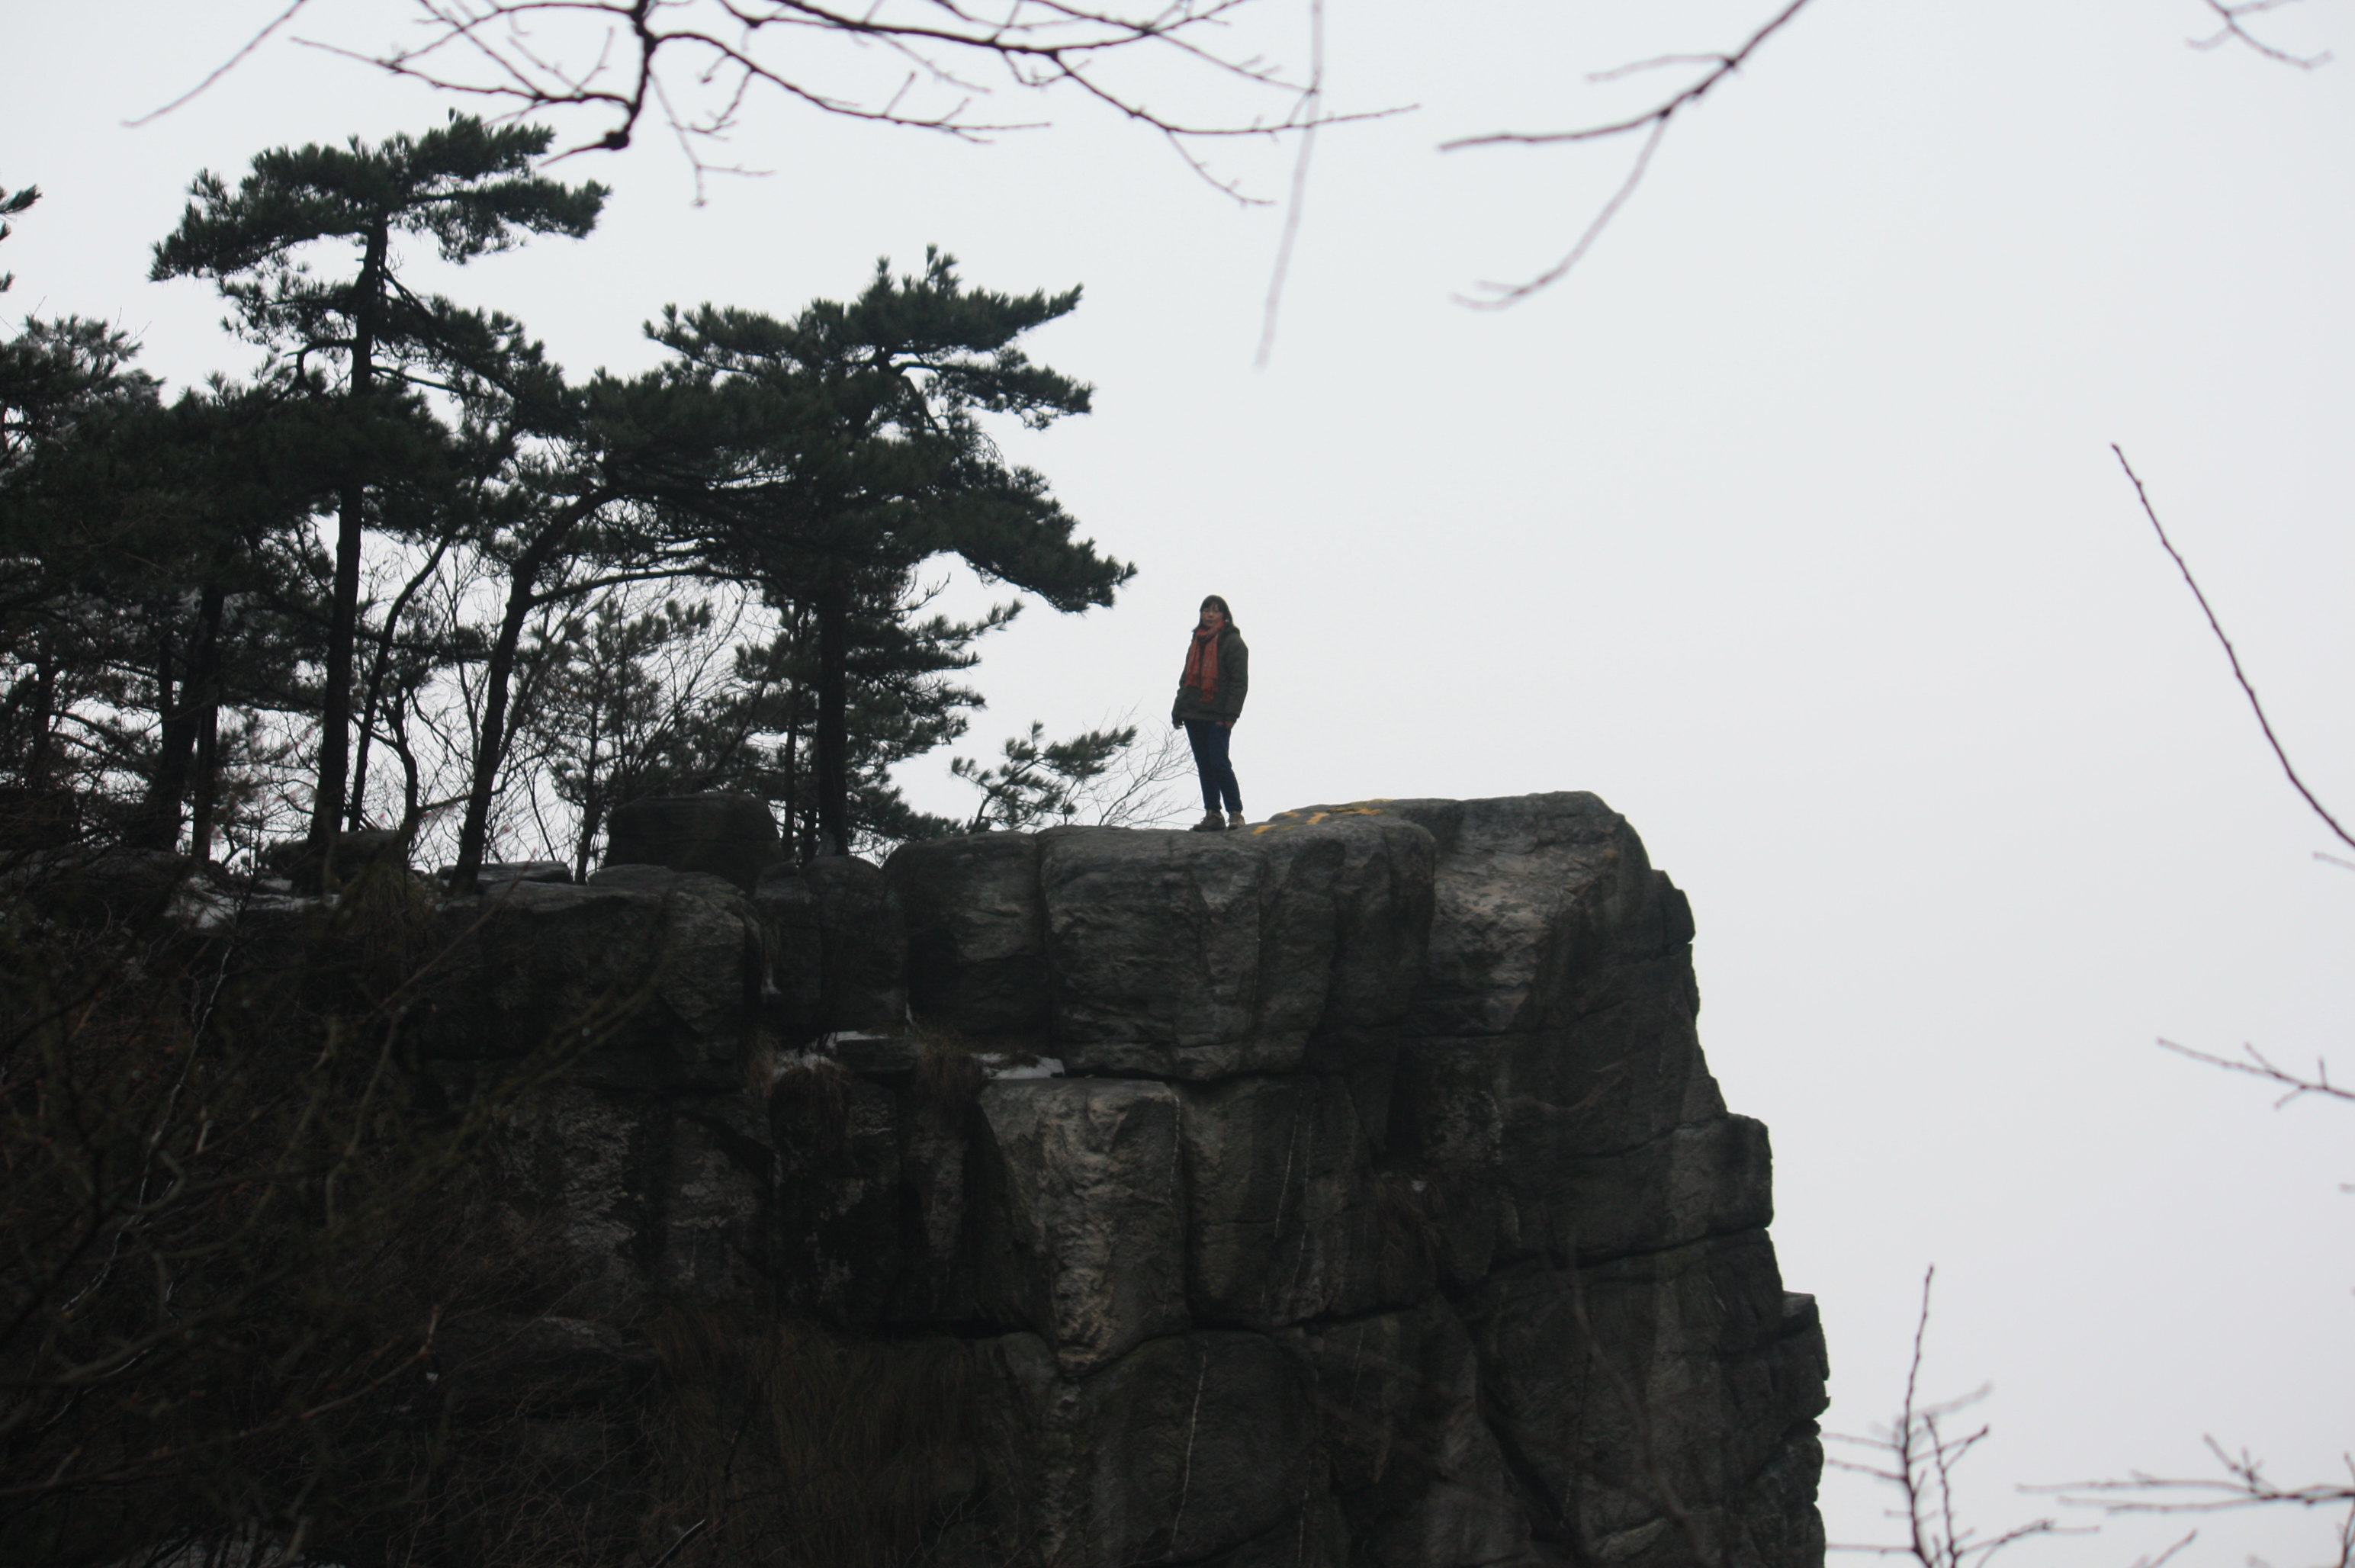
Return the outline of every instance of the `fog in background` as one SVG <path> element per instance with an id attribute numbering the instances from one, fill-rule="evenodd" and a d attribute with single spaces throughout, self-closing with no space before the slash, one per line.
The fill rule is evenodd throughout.
<path id="1" fill-rule="evenodd" d="M 728 156 L 769 173 L 696 183 L 662 135 L 558 167 L 617 187 L 600 232 L 417 278 L 522 318 L 573 373 L 654 364 L 638 325 L 667 302 L 738 304 L 783 315 L 940 243 L 992 288 L 1086 286 L 1080 310 L 1036 336 L 1037 357 L 1098 387 L 1092 416 L 1006 443 L 1138 577 L 1114 609 L 1064 619 L 1039 604 L 986 648 L 972 755 L 1028 727 L 1162 720 L 1196 602 L 1223 593 L 1252 644 L 1255 684 L 1234 755 L 1252 814 L 1328 800 L 1593 789 L 1629 817 L 1696 907 L 1703 1040 L 1731 1106 L 1772 1126 L 1785 1281 L 1821 1298 L 1835 1376 L 1828 1431 L 1863 1432 L 1895 1408 L 1925 1264 L 1940 1269 L 1925 1385 L 1942 1395 L 1991 1381 L 1992 1437 L 1961 1473 L 1968 1514 L 1991 1529 L 2058 1509 L 2013 1486 L 2144 1471 L 2212 1474 L 2201 1435 L 2263 1456 L 2281 1480 L 2339 1478 L 2354 1431 L 2355 1105 L 2299 1103 L 2158 1051 L 2155 1037 L 2355 1071 L 2355 872 L 2312 858 L 2334 845 L 2282 779 L 2215 645 L 2109 451 L 2122 444 L 2216 606 L 2302 771 L 2343 816 L 2355 809 L 2355 15 L 2333 0 L 2252 18 L 2286 47 L 2349 57 L 2305 72 L 2237 48 L 2187 48 L 2215 19 L 2193 0 L 1818 0 L 1675 128 L 1616 224 L 1564 283 L 1511 311 L 1477 312 L 1453 296 L 1552 262 L 1623 176 L 1635 147 L 1435 152 L 1452 135 L 1578 125 L 1657 94 L 1666 76 L 1594 86 L 1584 74 L 1646 56 L 1732 48 L 1771 11 L 1765 4 L 1329 0 L 1329 107 L 1417 111 L 1320 133 L 1272 360 L 1252 368 L 1284 213 L 1220 195 L 1146 133 L 1060 96 L 1005 105 L 1057 125 L 975 146 L 756 101 Z M 279 37 L 187 106 L 138 130 L 123 123 L 191 87 L 281 8 L 280 0 L 12 6 L 0 180 L 45 191 L 0 252 L 10 314 L 93 314 L 142 337 L 146 368 L 176 382 L 252 364 L 202 284 L 143 282 L 199 166 L 234 177 L 266 146 L 425 129 L 452 101 Z M 2179 1563 L 2335 1560 L 2332 1520 L 2211 1519 Z M 2127 1564 L 2188 1528 L 2164 1521 L 2019 1547 L 2009 1560 Z M 288 33 L 367 47 L 407 25 L 397 0 L 314 0 Z M 1893 1540 L 1869 1487 L 1827 1478 L 1834 1541 Z M 1290 146 L 1218 152 L 1255 195 L 1284 194 Z M 942 754 L 903 772 L 916 805 L 970 811 Z M 1271 52 L 1305 57 L 1304 12 L 1265 0 Z"/>

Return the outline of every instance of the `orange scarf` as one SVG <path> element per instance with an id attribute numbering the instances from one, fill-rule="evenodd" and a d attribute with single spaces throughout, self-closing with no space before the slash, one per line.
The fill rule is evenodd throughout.
<path id="1" fill-rule="evenodd" d="M 1180 686 L 1199 688 L 1204 699 L 1215 699 L 1218 691 L 1219 669 L 1218 642 L 1225 627 L 1215 630 L 1199 627 L 1193 633 Z"/>

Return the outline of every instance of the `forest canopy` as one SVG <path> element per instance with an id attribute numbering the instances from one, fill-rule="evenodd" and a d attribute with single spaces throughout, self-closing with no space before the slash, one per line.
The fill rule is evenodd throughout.
<path id="1" fill-rule="evenodd" d="M 197 173 L 181 221 L 155 245 L 151 277 L 210 282 L 258 360 L 173 392 L 137 368 L 137 343 L 95 320 L 28 318 L 0 345 L 0 836 L 27 848 L 77 835 L 226 861 L 298 837 L 325 866 L 344 834 L 387 831 L 464 882 L 501 859 L 559 859 L 584 875 L 613 806 L 644 795 L 728 788 L 767 800 L 804 859 L 954 830 L 1072 816 L 1135 739 L 1119 725 L 1055 742 L 1016 737 L 997 768 L 956 763 L 983 796 L 970 822 L 919 812 L 891 780 L 893 766 L 955 741 L 983 702 L 966 672 L 1029 593 L 1065 613 L 1109 604 L 1135 569 L 1098 551 L 1038 472 L 1005 459 L 989 431 L 1003 421 L 1037 430 L 1088 410 L 1092 389 L 1028 357 L 1025 335 L 1078 307 L 1080 290 L 1003 293 L 971 285 L 942 250 L 903 273 L 880 261 L 858 294 L 781 317 L 731 305 L 668 306 L 647 330 L 666 358 L 642 374 L 570 373 L 515 315 L 414 286 L 415 262 L 457 263 L 523 244 L 588 240 L 608 193 L 539 173 L 551 133 L 457 114 L 419 135 L 261 151 L 240 176 Z M 951 560 L 1018 593 L 964 620 L 935 609 Z M 0 192 L 7 219 L 37 222 L 37 188 Z"/>

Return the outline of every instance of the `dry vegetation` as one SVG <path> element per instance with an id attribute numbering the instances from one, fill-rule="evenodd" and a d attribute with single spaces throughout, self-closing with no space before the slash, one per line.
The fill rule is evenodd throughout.
<path id="1" fill-rule="evenodd" d="M 332 919 L 199 938 L 151 920 L 99 919 L 58 888 L 25 887 L 0 912 L 0 1565 L 339 1563 L 359 1567 L 633 1563 L 906 1564 L 956 1539 L 973 1471 L 959 1423 L 966 1360 L 954 1339 L 847 1342 L 810 1327 L 668 1308 L 643 1325 L 598 1325 L 573 1318 L 558 1253 L 498 1198 L 485 1155 L 505 1106 L 563 1063 L 545 1049 L 453 1101 L 402 1028 L 415 977 L 434 957 L 433 904 L 397 866 L 347 889 Z"/>

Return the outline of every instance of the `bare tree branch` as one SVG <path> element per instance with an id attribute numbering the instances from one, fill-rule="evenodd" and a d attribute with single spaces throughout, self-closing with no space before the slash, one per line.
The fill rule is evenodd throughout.
<path id="1" fill-rule="evenodd" d="M 1184 802 L 1171 799 L 1167 787 L 1195 772 L 1190 750 L 1181 731 L 1164 731 L 1148 750 L 1136 745 L 1123 748 L 1112 769 L 1080 784 L 1073 794 L 1078 817 L 1091 825 L 1146 828 L 1168 826 L 1185 814 Z M 1123 723 L 1134 713 L 1122 715 Z"/>
<path id="2" fill-rule="evenodd" d="M 1900 1544 L 1833 1544 L 1828 1551 L 1910 1558 L 1923 1568 L 1974 1568 L 2010 1546 L 2035 1536 L 2091 1532 L 2061 1528 L 2051 1518 L 2036 1520 L 1984 1541 L 1976 1539 L 1977 1531 L 1955 1518 L 1954 1474 L 1963 1458 L 1990 1434 L 1985 1424 L 1963 1436 L 1950 1436 L 1945 1424 L 1952 1416 L 1978 1403 L 1991 1392 L 1987 1385 L 1957 1399 L 1924 1404 L 1919 1388 L 1935 1268 L 1927 1268 L 1902 1400 L 1895 1421 L 1862 1437 L 1827 1434 L 1830 1440 L 1870 1452 L 1875 1457 L 1862 1462 L 1827 1456 L 1826 1464 L 1881 1481 L 1898 1491 L 1903 1507 L 1890 1513 L 1903 1523 L 1908 1538 Z"/>
<path id="3" fill-rule="evenodd" d="M 1764 42 L 1793 19 L 1810 0 L 1791 0 L 1735 50 L 1720 54 L 1669 54 L 1648 59 L 1590 75 L 1590 82 L 1607 82 L 1648 69 L 1683 65 L 1710 67 L 1701 76 L 1646 111 L 1622 119 L 1567 131 L 1538 133 L 1500 132 L 1456 139 L 1442 144 L 1442 152 L 1505 144 L 1542 145 L 1598 141 L 1642 131 L 1648 133 L 1629 174 L 1562 260 L 1530 280 L 1518 284 L 1480 283 L 1483 297 L 1458 297 L 1461 303 L 1483 308 L 1499 308 L 1515 304 L 1559 281 L 1582 260 L 1641 182 L 1653 155 L 1676 114 L 1699 101 L 1721 81 L 1736 73 Z"/>
<path id="4" fill-rule="evenodd" d="M 2161 1048 L 2190 1059 L 2230 1072 L 2257 1077 L 2285 1087 L 2287 1092 L 2275 1104 L 2277 1109 L 2308 1094 L 2355 1101 L 2355 1091 L 2331 1083 L 2328 1079 L 2327 1062 L 2318 1058 L 2314 1078 L 2304 1078 L 2274 1063 L 2252 1045 L 2244 1044 L 2245 1060 L 2217 1056 L 2161 1038 L 2157 1042 Z"/>
<path id="5" fill-rule="evenodd" d="M 2148 498 L 2144 485 L 2117 444 L 2111 447 L 2134 487 L 2138 499 L 2161 544 L 2192 592 L 2217 640 L 2225 651 L 2235 678 L 2246 697 L 2264 734 L 2293 787 L 2342 843 L 2355 848 L 2355 837 L 2326 809 L 2300 778 L 2273 729 L 2255 691 L 2243 669 L 2236 652 L 2184 560 L 2169 539 Z"/>
<path id="6" fill-rule="evenodd" d="M 2146 1556 L 2137 1559 L 2131 1568 L 2160 1568 L 2196 1541 L 2199 1532 L 2195 1530 L 2188 1532 L 2154 1558 Z"/>
<path id="7" fill-rule="evenodd" d="M 1262 334 L 1255 357 L 1255 368 L 1264 369 L 1272 355 L 1282 296 L 1302 218 L 1308 173 L 1321 101 L 1324 72 L 1324 0 L 1311 0 L 1311 71 L 1300 110 L 1308 123 L 1300 134 L 1284 224 L 1273 272 L 1263 315 Z"/>
<path id="8" fill-rule="evenodd" d="M 1232 29 L 1252 0 L 1009 0 L 989 8 L 969 0 L 880 0 L 838 5 L 817 0 L 412 0 L 421 37 L 404 45 L 368 48 L 307 37 L 305 45 L 487 103 L 508 117 L 573 109 L 591 112 L 601 125 L 558 155 L 628 147 L 648 119 L 660 121 L 680 143 L 698 175 L 744 171 L 709 161 L 707 150 L 737 128 L 751 95 L 764 89 L 832 115 L 975 140 L 1046 124 L 1046 120 L 976 113 L 992 89 L 966 70 L 974 63 L 1002 70 L 1012 87 L 1033 93 L 1065 87 L 1159 134 L 1199 176 L 1239 200 L 1253 200 L 1204 160 L 1201 144 L 1238 137 L 1274 137 L 1396 111 L 1336 115 L 1324 112 L 1319 67 L 1305 81 L 1232 43 Z M 1190 69 L 1190 84 L 1233 87 L 1289 101 L 1268 118 L 1168 110 L 1113 75 L 1106 62 L 1134 57 L 1172 59 Z M 808 46 L 826 37 L 905 63 L 885 85 L 853 56 L 816 57 Z M 1321 58 L 1321 0 L 1311 7 L 1312 49 Z"/>
<path id="9" fill-rule="evenodd" d="M 1651 159 L 1667 131 L 1668 121 L 1665 117 L 1655 123 L 1626 177 L 1593 219 L 1577 242 L 1562 259 L 1536 276 L 1518 284 L 1506 284 L 1485 281 L 1478 285 L 1487 297 L 1457 295 L 1458 301 L 1476 308 L 1501 309 L 1546 288 L 1562 278 L 1582 259 L 1643 179 Z"/>
<path id="10" fill-rule="evenodd" d="M 309 0 L 292 0 L 282 11 L 261 28 L 223 63 L 217 67 L 193 87 L 160 107 L 125 123 L 131 129 L 142 126 L 181 107 L 199 96 L 252 54 L 307 4 Z"/>
<path id="11" fill-rule="evenodd" d="M 2245 1450 L 2231 1455 L 2211 1435 L 2202 1440 L 2225 1474 L 2205 1477 L 2166 1477 L 2137 1471 L 2122 1479 L 2086 1481 L 2031 1488 L 2079 1505 L 2097 1508 L 2109 1514 L 2174 1514 L 2218 1512 L 2261 1506 L 2355 1508 L 2355 1456 L 2341 1456 L 2350 1479 L 2287 1487 L 2273 1482 L 2264 1473 L 2264 1463 Z"/>
<path id="12" fill-rule="evenodd" d="M 2296 56 L 2254 37 L 2243 26 L 2243 17 L 2272 11 L 2298 2 L 2295 0 L 2208 0 L 2204 1 L 2222 24 L 2218 31 L 2207 37 L 2186 40 L 2190 48 L 2207 52 L 2234 39 L 2267 59 L 2309 71 L 2329 62 L 2332 57 L 2328 50 L 2313 56 Z"/>

